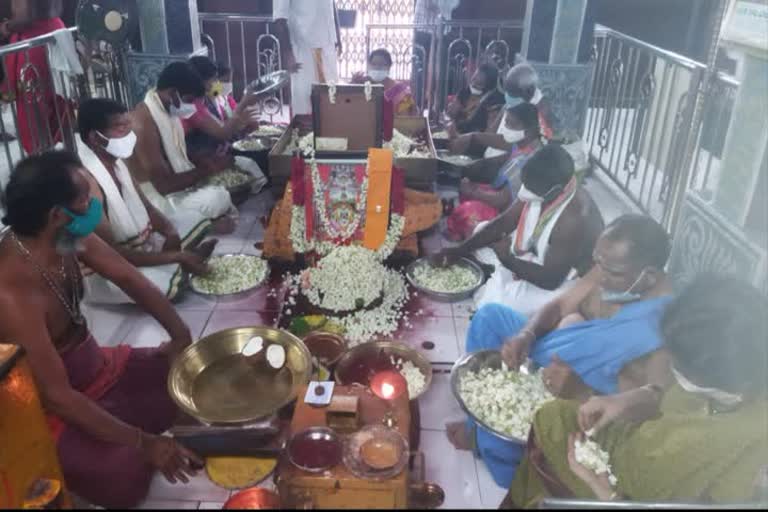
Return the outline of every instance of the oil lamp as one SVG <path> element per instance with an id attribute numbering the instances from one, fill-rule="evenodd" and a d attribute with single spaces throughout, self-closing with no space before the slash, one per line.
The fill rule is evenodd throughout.
<path id="1" fill-rule="evenodd" d="M 397 424 L 393 409 L 393 403 L 407 391 L 407 382 L 403 376 L 398 372 L 389 370 L 376 373 L 370 381 L 369 387 L 373 394 L 387 403 L 387 410 L 382 421 L 384 425 L 390 428 L 394 428 Z"/>

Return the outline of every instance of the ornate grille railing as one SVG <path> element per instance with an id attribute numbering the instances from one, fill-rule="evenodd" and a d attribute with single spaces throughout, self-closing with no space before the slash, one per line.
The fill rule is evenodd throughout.
<path id="1" fill-rule="evenodd" d="M 21 159 L 31 153 L 40 153 L 60 144 L 73 151 L 78 151 L 75 136 L 75 113 L 82 99 L 92 97 L 108 97 L 125 103 L 126 95 L 122 54 L 107 44 L 92 45 L 84 41 L 77 41 L 78 52 L 85 74 L 75 77 L 51 68 L 50 50 L 55 43 L 54 35 L 49 34 L 0 47 L 0 58 L 5 84 L 2 90 L 6 96 L 0 118 L 0 188 L 5 185 L 11 169 Z M 8 89 L 8 77 L 13 77 L 16 86 L 14 90 Z M 77 28 L 69 28 L 73 36 L 77 36 Z M 25 135 L 27 145 L 22 144 L 22 131 Z M 8 68 L 10 62 L 16 63 L 12 70 Z"/>
<path id="2" fill-rule="evenodd" d="M 690 183 L 709 182 L 712 166 L 704 165 L 705 172 L 687 168 L 685 153 L 691 130 L 702 130 L 695 160 L 711 158 L 714 153 L 706 149 L 712 144 L 700 144 L 715 134 L 725 133 L 729 120 L 713 95 L 717 88 L 708 88 L 705 79 L 706 65 L 603 26 L 597 25 L 594 45 L 595 71 L 590 106 L 584 137 L 589 149 L 592 162 L 606 174 L 636 206 L 670 228 L 674 225 L 676 200 Z M 698 96 L 707 92 L 705 112 L 710 113 L 700 127 L 692 127 L 693 116 Z M 734 82 L 722 82 L 723 86 L 736 87 Z"/>
<path id="3" fill-rule="evenodd" d="M 208 47 L 209 53 L 213 60 L 225 62 L 233 72 L 233 81 L 235 94 L 240 96 L 248 84 L 265 74 L 282 69 L 282 58 L 280 41 L 275 35 L 272 25 L 273 21 L 271 17 L 251 16 L 237 14 L 199 13 L 200 30 L 203 44 Z M 284 101 L 283 92 L 281 91 L 275 95 L 259 102 L 258 106 L 263 114 L 274 116 L 282 113 Z"/>

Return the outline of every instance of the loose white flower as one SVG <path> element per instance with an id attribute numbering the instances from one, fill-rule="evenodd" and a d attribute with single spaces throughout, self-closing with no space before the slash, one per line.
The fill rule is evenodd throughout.
<path id="1" fill-rule="evenodd" d="M 474 287 L 478 284 L 478 280 L 477 276 L 471 269 L 461 265 L 454 265 L 442 268 L 433 266 L 425 262 L 415 267 L 413 277 L 416 283 L 421 287 L 435 292 L 446 293 L 458 293 L 466 291 Z"/>
<path id="2" fill-rule="evenodd" d="M 259 151 L 265 149 L 265 144 L 258 138 L 249 136 L 245 138 L 235 142 L 232 147 L 239 151 Z"/>
<path id="3" fill-rule="evenodd" d="M 208 264 L 211 270 L 209 274 L 202 276 L 195 276 L 192 280 L 193 287 L 200 292 L 215 295 L 223 295 L 241 292 L 255 286 L 266 278 L 269 268 L 267 262 L 256 256 L 246 255 L 235 255 L 231 256 L 217 256 L 210 259 Z"/>
<path id="4" fill-rule="evenodd" d="M 432 158 L 433 156 L 426 144 L 414 140 L 408 137 L 396 129 L 393 129 L 393 139 L 383 144 L 384 148 L 393 150 L 395 158 Z"/>
<path id="5" fill-rule="evenodd" d="M 331 104 L 336 104 L 336 100 L 337 86 L 335 82 L 331 82 L 328 84 L 328 88 L 329 100 Z"/>
<path id="6" fill-rule="evenodd" d="M 409 360 L 405 360 L 391 356 L 391 361 L 393 365 L 406 381 L 408 389 L 409 397 L 413 398 L 421 393 L 426 385 L 426 379 L 420 368 L 415 365 Z"/>
<path id="7" fill-rule="evenodd" d="M 485 368 L 475 372 L 467 372 L 459 382 L 460 394 L 468 409 L 479 419 L 495 430 L 519 439 L 526 439 L 531 426 L 534 414 L 539 407 L 554 398 L 546 388 L 539 374 L 529 375 L 501 370 Z"/>
<path id="8" fill-rule="evenodd" d="M 220 186 L 226 188 L 233 188 L 249 182 L 253 177 L 249 174 L 237 169 L 229 169 L 213 175 L 207 180 L 207 184 L 211 186 Z"/>
<path id="9" fill-rule="evenodd" d="M 583 442 L 576 440 L 575 445 L 575 455 L 576 461 L 598 475 L 607 475 L 611 486 L 615 487 L 617 483 L 617 478 L 613 475 L 610 463 L 610 455 L 605 451 L 594 441 L 587 439 Z"/>
<path id="10" fill-rule="evenodd" d="M 364 92 L 366 101 L 369 102 L 372 100 L 372 84 L 370 81 L 366 81 L 364 85 Z"/>
<path id="11" fill-rule="evenodd" d="M 258 129 L 250 133 L 248 137 L 267 137 L 280 136 L 285 130 L 285 128 L 279 126 L 271 125 L 261 125 Z"/>

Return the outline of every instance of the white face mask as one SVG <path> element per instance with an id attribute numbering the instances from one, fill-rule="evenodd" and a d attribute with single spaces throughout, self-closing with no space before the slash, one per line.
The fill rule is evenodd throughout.
<path id="1" fill-rule="evenodd" d="M 172 102 L 170 108 L 170 116 L 177 117 L 183 119 L 188 119 L 194 115 L 197 110 L 195 105 L 191 103 L 187 103 L 183 102 L 180 96 L 177 91 L 176 95 L 180 102 L 180 106 L 176 107 Z"/>
<path id="2" fill-rule="evenodd" d="M 700 387 L 692 383 L 672 366 L 672 372 L 679 385 L 687 392 L 704 396 L 712 399 L 726 406 L 733 406 L 742 402 L 743 397 L 739 395 L 733 394 L 714 388 L 708 388 Z"/>
<path id="3" fill-rule="evenodd" d="M 517 199 L 524 202 L 531 203 L 539 202 L 540 203 L 544 201 L 544 198 L 532 192 L 523 184 L 522 184 L 520 189 L 517 195 Z"/>
<path id="4" fill-rule="evenodd" d="M 388 78 L 389 74 L 389 70 L 380 70 L 370 69 L 368 74 L 372 81 L 377 82 L 381 82 Z"/>
<path id="5" fill-rule="evenodd" d="M 482 95 L 483 91 L 480 89 L 470 86 L 469 88 L 472 95 L 477 96 Z"/>
<path id="6" fill-rule="evenodd" d="M 502 135 L 507 143 L 516 143 L 522 141 L 525 137 L 525 130 L 510 130 L 506 129 Z"/>
<path id="7" fill-rule="evenodd" d="M 132 156 L 137 141 L 137 137 L 133 131 L 132 131 L 125 136 L 120 138 L 109 138 L 99 132 L 97 132 L 103 139 L 108 141 L 105 151 L 116 158 L 121 159 L 126 159 Z"/>
<path id="8" fill-rule="evenodd" d="M 233 94 L 233 83 L 229 82 L 222 82 L 222 95 L 225 97 L 229 96 Z"/>

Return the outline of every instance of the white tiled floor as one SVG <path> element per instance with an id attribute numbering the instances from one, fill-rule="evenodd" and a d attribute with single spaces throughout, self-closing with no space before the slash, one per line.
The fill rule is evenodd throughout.
<path id="1" fill-rule="evenodd" d="M 497 508 L 506 491 L 494 483 L 483 463 L 468 452 L 457 452 L 450 444 L 445 434 L 445 423 L 464 418 L 451 393 L 448 372 L 453 362 L 463 353 L 464 339 L 472 310 L 471 300 L 453 304 L 433 302 L 419 296 L 416 300 L 422 312 L 412 320 L 413 327 L 402 331 L 401 338 L 423 352 L 434 364 L 435 372 L 431 388 L 420 400 L 422 428 L 421 449 L 425 454 L 427 463 L 427 480 L 437 482 L 447 493 L 443 508 Z M 195 339 L 229 327 L 274 323 L 276 313 L 274 304 L 267 300 L 267 289 L 238 302 L 221 302 L 205 299 L 190 293 L 177 304 L 181 317 L 188 323 Z M 136 346 L 153 346 L 167 340 L 167 335 L 157 322 L 134 307 L 106 307 L 88 306 L 85 310 L 93 332 L 103 345 L 114 345 L 124 341 Z M 141 508 L 220 509 L 231 493 L 214 485 L 202 473 L 186 485 L 169 485 L 160 475 L 154 480 L 147 500 Z M 216 253 L 245 251 L 256 254 L 254 243 L 261 240 L 263 229 L 260 219 L 268 210 L 271 201 L 268 193 L 263 193 L 241 206 L 241 213 L 236 234 L 221 238 Z M 589 188 L 605 213 L 607 222 L 626 210 L 604 185 L 592 179 Z M 427 250 L 442 247 L 445 243 L 437 229 L 422 240 L 422 247 Z M 435 343 L 434 349 L 426 350 L 422 344 L 427 341 Z"/>

